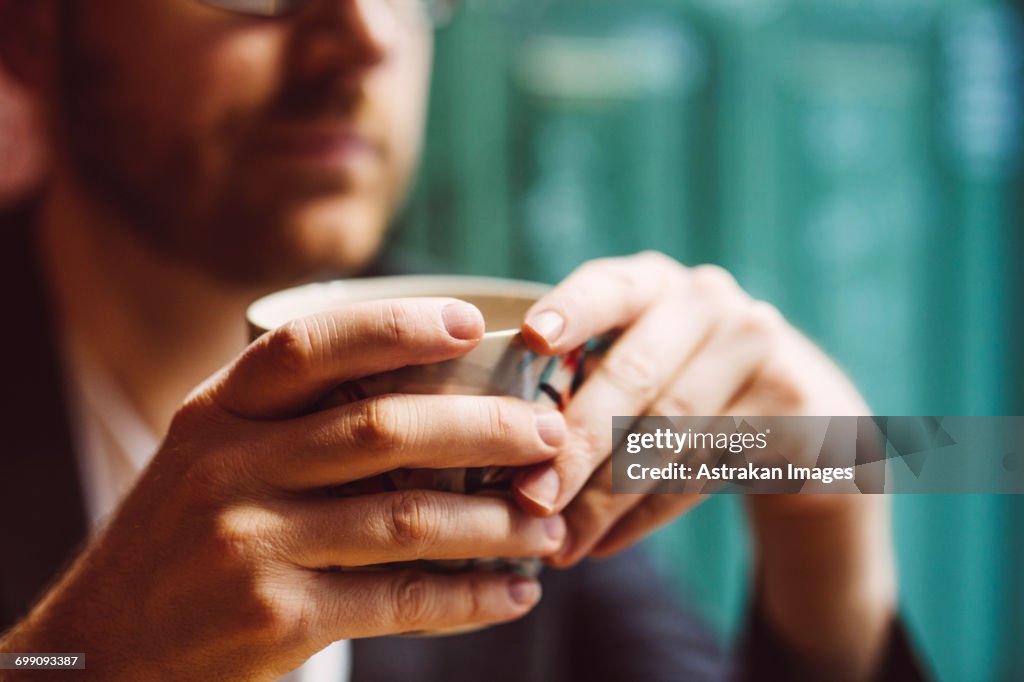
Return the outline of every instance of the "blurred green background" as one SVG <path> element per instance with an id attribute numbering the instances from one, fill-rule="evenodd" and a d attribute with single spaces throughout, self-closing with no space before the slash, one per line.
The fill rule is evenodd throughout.
<path id="1" fill-rule="evenodd" d="M 585 259 L 656 248 L 690 264 L 713 261 L 729 267 L 750 292 L 772 301 L 849 370 L 879 414 L 1024 414 L 1022 339 L 1024 296 L 1021 180 L 1023 27 L 1019 5 L 970 0 L 476 0 L 438 38 L 429 139 L 421 181 L 395 235 L 404 248 L 440 259 L 455 271 L 556 281 Z M 944 680 L 1024 680 L 1024 497 L 918 496 L 893 500 L 904 613 L 930 667 Z M 742 520 L 742 499 L 716 498 L 651 540 L 656 559 L 724 636 L 733 636 L 743 614 L 749 550 Z"/>

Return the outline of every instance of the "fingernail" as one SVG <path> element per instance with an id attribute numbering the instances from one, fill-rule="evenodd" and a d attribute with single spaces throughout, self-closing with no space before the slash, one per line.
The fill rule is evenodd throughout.
<path id="1" fill-rule="evenodd" d="M 519 605 L 526 606 L 532 605 L 538 602 L 542 591 L 538 582 L 528 579 L 519 577 L 515 577 L 509 581 L 509 593 L 512 600 Z"/>
<path id="2" fill-rule="evenodd" d="M 525 322 L 533 331 L 546 340 L 549 344 L 553 344 L 561 335 L 564 329 L 565 321 L 562 315 L 554 311 L 546 311 L 533 315 Z"/>
<path id="3" fill-rule="evenodd" d="M 560 412 L 538 405 L 534 407 L 535 412 L 536 426 L 539 435 L 543 442 L 548 445 L 554 447 L 561 445 L 566 440 L 566 426 L 564 418 Z"/>
<path id="4" fill-rule="evenodd" d="M 543 520 L 543 525 L 545 533 L 550 540 L 562 542 L 566 534 L 566 523 L 561 515 L 548 517 Z"/>
<path id="5" fill-rule="evenodd" d="M 519 492 L 540 507 L 548 511 L 553 510 L 557 498 L 560 491 L 561 483 L 559 473 L 551 466 L 542 469 L 540 473 L 534 472 L 520 485 Z"/>
<path id="6" fill-rule="evenodd" d="M 465 303 L 451 303 L 444 308 L 442 312 L 443 321 L 447 331 L 454 338 L 461 340 L 468 340 L 477 338 L 482 335 L 484 328 L 484 322 L 481 314 L 477 308 Z"/>

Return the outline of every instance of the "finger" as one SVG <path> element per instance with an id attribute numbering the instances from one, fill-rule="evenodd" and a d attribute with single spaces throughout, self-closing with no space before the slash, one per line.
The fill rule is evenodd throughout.
<path id="1" fill-rule="evenodd" d="M 760 371 L 753 384 L 740 394 L 727 410 L 729 415 L 778 416 L 816 414 L 870 414 L 870 410 L 849 379 L 817 346 L 790 326 L 779 312 L 766 303 L 761 303 L 764 323 L 769 326 L 777 339 L 778 350 Z M 814 390 L 815 385 L 831 387 L 829 391 Z M 814 394 L 813 406 L 809 403 Z"/>
<path id="2" fill-rule="evenodd" d="M 530 308 L 525 318 L 522 335 L 532 350 L 544 354 L 560 354 L 578 347 L 593 337 L 630 324 L 658 299 L 671 279 L 682 277 L 683 269 L 668 257 L 654 252 L 646 252 L 631 257 L 595 260 L 585 264 Z"/>
<path id="3" fill-rule="evenodd" d="M 438 575 L 407 571 L 388 571 L 360 573 L 316 573 L 310 590 L 316 605 L 311 635 L 323 641 L 332 641 L 395 634 L 458 630 L 512 620 L 526 614 L 541 598 L 541 587 L 535 580 L 501 573 L 471 573 L 456 575 Z"/>
<path id="4" fill-rule="evenodd" d="M 250 346 L 235 363 L 214 380 L 212 397 L 232 414 L 255 419 L 292 415 L 302 410 L 339 383 L 409 365 L 438 362 L 463 355 L 477 345 L 485 330 L 481 313 L 469 304 L 451 299 L 400 299 L 353 304 L 340 310 L 294 320 L 262 336 Z"/>
<path id="5" fill-rule="evenodd" d="M 550 565 L 561 568 L 572 566 L 590 553 L 604 541 L 610 531 L 651 501 L 669 498 L 685 499 L 698 497 L 690 495 L 657 495 L 638 493 L 613 493 L 613 462 L 609 457 L 597 470 L 580 493 L 563 512 L 568 529 L 566 540 L 561 549 L 547 560 Z M 646 529 L 638 528 L 634 540 L 655 529 L 655 524 Z M 692 506 L 695 502 L 677 506 L 680 513 Z M 647 485 L 654 487 L 659 482 L 651 480 Z M 640 518 L 647 518 L 641 513 Z M 658 520 L 659 525 L 665 521 Z"/>
<path id="6" fill-rule="evenodd" d="M 424 490 L 407 490 L 398 492 L 358 496 L 342 499 L 308 499 L 288 504 L 278 512 L 278 535 L 283 538 L 287 558 L 297 565 L 308 568 L 351 567 L 426 559 L 453 560 L 486 557 L 542 557 L 556 552 L 564 543 L 566 529 L 563 517 L 557 516 L 540 519 L 526 515 L 511 500 L 489 496 L 475 496 Z"/>
<path id="7" fill-rule="evenodd" d="M 727 415 L 758 417 L 783 416 L 794 416 L 803 414 L 807 406 L 806 392 L 788 377 L 796 375 L 787 369 L 777 367 L 777 363 L 772 362 L 764 366 L 747 389 L 739 393 L 725 411 Z"/>
<path id="8" fill-rule="evenodd" d="M 771 356 L 776 346 L 775 321 L 778 313 L 769 306 L 756 302 L 745 306 L 741 313 L 731 316 L 729 320 L 718 327 L 704 346 L 699 350 L 665 391 L 657 399 L 647 412 L 649 416 L 717 416 L 748 387 L 753 379 Z"/>
<path id="9" fill-rule="evenodd" d="M 738 393 L 743 391 L 771 355 L 774 344 L 774 311 L 758 304 L 748 304 L 741 314 L 731 316 L 728 322 L 721 324 L 663 392 L 646 411 L 646 416 L 710 416 L 720 414 Z M 610 419 L 606 417 L 604 432 L 595 431 L 590 443 L 592 449 L 587 453 L 579 450 L 556 459 L 552 467 L 562 466 L 561 478 L 570 484 L 597 464 L 588 464 L 599 457 L 605 462 L 577 496 L 571 488 L 572 509 L 567 512 L 570 543 L 558 556 L 563 564 L 573 563 L 586 554 L 637 502 L 635 496 L 613 494 L 611 464 L 600 448 L 612 449 Z M 597 438 L 604 438 L 599 447 L 592 446 Z M 572 429 L 573 422 L 567 413 L 567 422 Z"/>
<path id="10" fill-rule="evenodd" d="M 559 554 L 560 565 L 571 565 L 587 554 L 595 558 L 607 558 L 635 544 L 657 529 L 669 523 L 689 511 L 703 500 L 707 496 L 694 494 L 681 495 L 652 495 L 647 497 L 616 522 L 600 540 L 592 547 L 564 558 Z"/>
<path id="11" fill-rule="evenodd" d="M 553 458 L 566 437 L 565 419 L 557 411 L 510 397 L 384 395 L 262 427 L 255 451 L 239 452 L 238 469 L 243 467 L 255 478 L 273 486 L 295 491 L 339 485 L 401 468 L 440 468 L 531 465 Z"/>
<path id="12" fill-rule="evenodd" d="M 724 303 L 707 295 L 691 280 L 677 282 L 663 293 L 664 298 L 645 312 L 637 322 L 621 335 L 567 406 L 564 413 L 570 436 L 550 469 L 537 468 L 524 474 L 517 483 L 518 493 L 531 510 L 537 513 L 549 513 L 562 509 L 579 491 L 596 467 L 608 457 L 612 448 L 611 418 L 616 415 L 642 415 L 707 338 L 722 313 Z"/>
<path id="13" fill-rule="evenodd" d="M 646 494 L 612 494 L 612 462 L 609 457 L 594 473 L 581 492 L 563 512 L 568 530 L 565 542 L 558 552 L 548 559 L 549 564 L 556 567 L 567 567 L 575 564 L 591 550 L 618 520 L 646 499 Z"/>
<path id="14" fill-rule="evenodd" d="M 776 310 L 764 304 L 752 302 L 718 329 L 647 412 L 647 416 L 714 416 L 730 409 L 753 384 L 753 379 L 761 373 L 775 349 L 780 318 Z M 649 495 L 636 505 L 612 493 L 610 460 L 566 511 L 570 542 L 553 560 L 560 565 L 571 565 L 587 554 L 606 556 L 623 549 L 694 506 L 703 497 L 695 495 Z"/>

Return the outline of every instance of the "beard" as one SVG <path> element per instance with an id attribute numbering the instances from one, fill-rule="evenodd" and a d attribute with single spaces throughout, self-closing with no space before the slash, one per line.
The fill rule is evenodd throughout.
<path id="1" fill-rule="evenodd" d="M 57 135 L 66 152 L 66 164 L 87 195 L 114 214 L 116 229 L 127 229 L 147 247 L 176 262 L 230 284 L 263 288 L 349 273 L 365 267 L 378 248 L 385 227 L 406 186 L 409 173 L 387 173 L 388 147 L 382 144 L 379 174 L 363 181 L 341 174 L 305 173 L 268 164 L 259 151 L 261 131 L 283 124 L 297 126 L 309 121 L 352 118 L 366 102 L 361 86 L 334 73 L 285 85 L 259 108 L 250 104 L 225 107 L 214 120 L 196 126 L 187 114 L 175 116 L 174 103 L 161 102 L 159 83 L 148 84 L 153 91 L 133 87 L 140 81 L 129 61 L 82 39 L 77 27 L 78 2 L 66 2 L 60 23 L 59 82 L 61 96 Z"/>

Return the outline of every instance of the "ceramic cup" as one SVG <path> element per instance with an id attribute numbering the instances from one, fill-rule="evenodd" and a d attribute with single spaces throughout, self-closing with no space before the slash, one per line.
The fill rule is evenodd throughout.
<path id="1" fill-rule="evenodd" d="M 461 276 L 400 276 L 394 277 L 345 280 L 309 285 L 274 293 L 252 304 L 247 314 L 253 338 L 288 321 L 312 314 L 341 309 L 353 303 L 383 299 L 417 297 L 451 297 L 469 302 L 481 309 L 485 322 L 485 333 L 480 345 L 462 357 L 430 365 L 411 366 L 340 385 L 324 401 L 324 405 L 342 404 L 390 393 L 425 394 L 496 395 L 510 396 L 563 409 L 583 379 L 585 347 L 555 358 L 540 356 L 528 350 L 518 331 L 527 309 L 550 289 L 545 285 L 523 281 Z M 343 496 L 407 489 L 429 489 L 460 493 L 511 496 L 511 483 L 517 469 L 508 467 L 402 469 L 334 488 L 329 494 Z M 445 572 L 474 570 L 509 571 L 536 578 L 543 564 L 539 558 L 494 558 L 468 560 L 411 562 L 415 569 Z M 387 565 L 396 568 L 410 568 L 408 563 Z"/>

